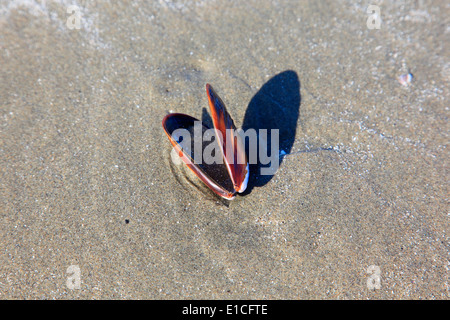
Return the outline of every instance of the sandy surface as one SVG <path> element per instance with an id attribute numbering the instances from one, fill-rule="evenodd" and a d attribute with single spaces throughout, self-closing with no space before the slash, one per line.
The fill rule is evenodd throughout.
<path id="1" fill-rule="evenodd" d="M 132 1 L 122 4 L 106 1 L 1 1 L 0 6 L 0 209 L 0 299 L 8 299 L 340 299 L 449 299 L 449 291 L 448 117 L 450 71 L 449 6 L 443 1 L 255 1 Z M 275 176 L 259 176 L 253 171 L 248 191 L 226 205 L 170 160 L 170 144 L 161 127 L 161 120 L 171 110 L 206 119 L 207 100 L 204 86 L 208 81 L 219 92 L 238 126 L 262 128 L 266 125 L 280 128 L 285 155 Z M 368 28 L 368 4 L 379 4 L 381 18 L 380 29 Z M 410 71 L 414 77 L 409 86 L 402 86 L 396 78 Z M 72 3 L 79 9 L 79 28 L 70 20 Z"/>

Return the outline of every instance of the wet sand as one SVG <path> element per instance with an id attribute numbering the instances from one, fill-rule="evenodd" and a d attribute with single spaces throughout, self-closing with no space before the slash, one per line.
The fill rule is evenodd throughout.
<path id="1" fill-rule="evenodd" d="M 161 1 L 114 3 L 103 1 L 1 1 L 0 6 L 0 215 L 0 299 L 449 299 L 449 288 L 448 111 L 450 73 L 448 5 L 438 1 L 353 2 L 343 1 Z M 239 128 L 279 128 L 284 157 L 275 176 L 261 176 L 253 169 L 248 191 L 229 203 L 218 198 L 181 167 L 170 162 L 171 146 L 160 124 L 167 112 L 185 113 L 207 121 L 205 83 L 211 83 L 226 104 Z M 370 23 L 369 4 L 380 5 L 379 30 Z M 400 84 L 397 77 L 409 72 L 414 76 L 408 87 Z"/>

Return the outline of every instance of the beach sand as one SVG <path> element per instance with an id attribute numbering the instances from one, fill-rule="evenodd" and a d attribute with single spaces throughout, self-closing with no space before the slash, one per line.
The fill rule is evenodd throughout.
<path id="1" fill-rule="evenodd" d="M 449 44 L 449 6 L 442 1 L 246 1 L 153 1 L 145 2 L 1 0 L 0 5 L 0 215 L 0 299 L 448 299 L 450 293 L 449 272 L 448 139 L 448 108 L 450 75 Z M 280 128 L 281 164 L 274 176 L 263 176 L 253 169 L 248 190 L 229 203 L 217 197 L 181 166 L 171 163 L 171 146 L 160 123 L 168 112 L 185 113 L 207 121 L 205 84 L 209 82 L 223 99 L 238 128 Z M 403 86 L 397 78 L 411 72 L 413 81 Z"/>

